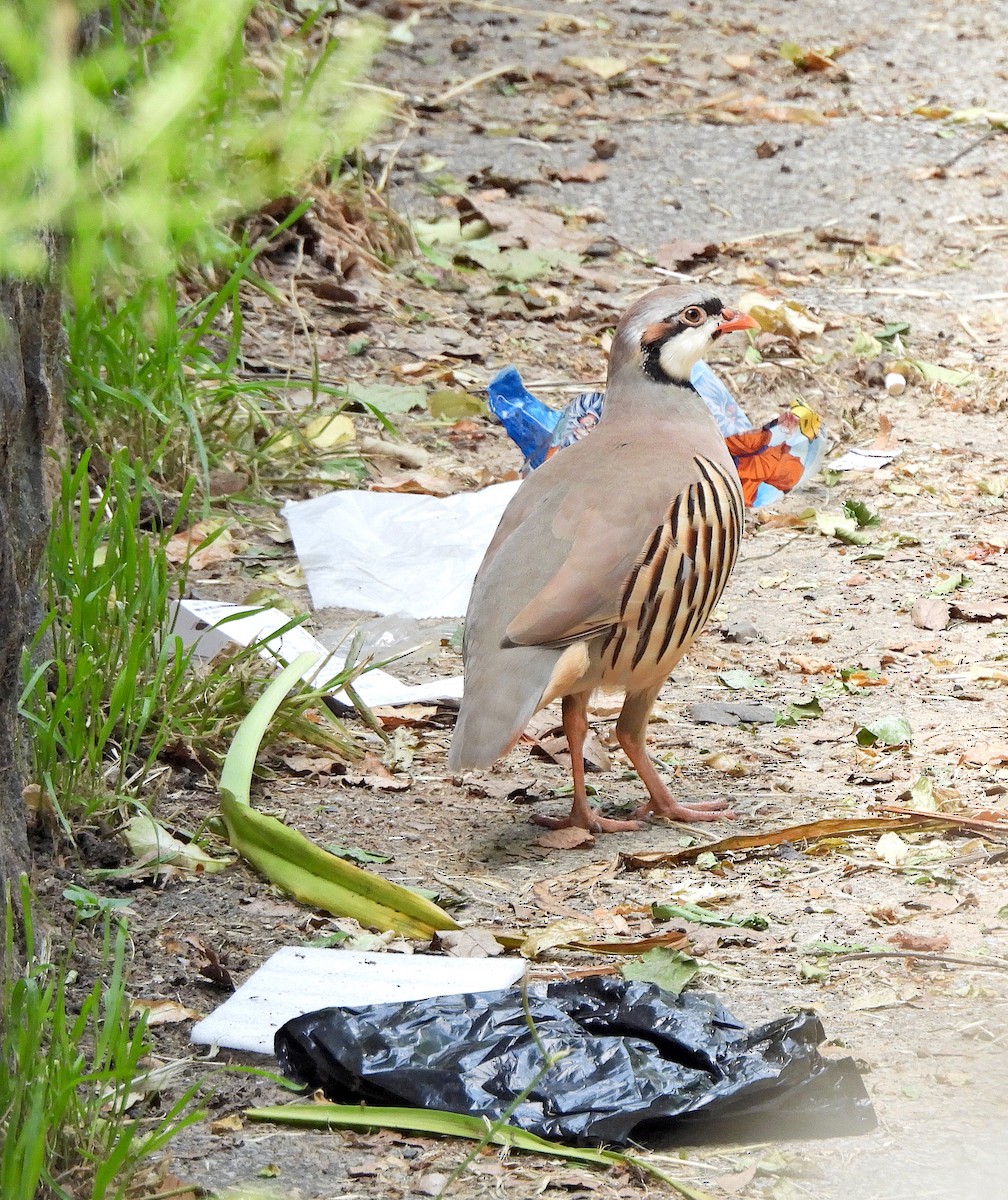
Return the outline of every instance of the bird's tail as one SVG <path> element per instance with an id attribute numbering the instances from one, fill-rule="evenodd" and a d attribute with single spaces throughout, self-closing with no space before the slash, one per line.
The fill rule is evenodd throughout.
<path id="1" fill-rule="evenodd" d="M 489 769 L 516 744 L 539 705 L 551 676 L 558 652 L 542 647 L 511 647 L 497 652 L 494 663 L 481 662 L 479 673 L 467 671 L 463 698 L 447 761 L 448 770 Z"/>

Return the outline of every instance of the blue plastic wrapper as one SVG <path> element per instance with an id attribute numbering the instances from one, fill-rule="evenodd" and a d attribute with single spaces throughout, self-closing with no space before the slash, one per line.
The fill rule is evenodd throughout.
<path id="1" fill-rule="evenodd" d="M 526 1011 L 521 988 L 356 1008 L 329 1008 L 288 1021 L 275 1035 L 276 1054 L 285 1073 L 337 1102 L 364 1102 L 441 1109 L 500 1121 L 521 1094 L 528 1092 L 507 1117 L 509 1123 L 546 1138 L 584 1144 L 662 1141 L 671 1133 L 696 1140 L 733 1140 L 755 1136 L 826 1136 L 867 1132 L 877 1121 L 854 1061 L 822 1058 L 817 1049 L 825 1034 L 813 1013 L 791 1015 L 750 1030 L 726 1011 L 715 997 L 691 992 L 674 996 L 649 983 L 598 977 L 528 987 Z M 544 1055 L 564 1055 L 543 1072 Z"/>
<path id="2" fill-rule="evenodd" d="M 739 473 L 745 503 L 754 509 L 770 504 L 815 475 L 828 445 L 818 414 L 801 403 L 756 429 L 718 375 L 702 360 L 694 365 L 690 382 L 704 400 L 727 443 Z M 587 435 L 597 425 L 604 408 L 604 391 L 580 392 L 563 410 L 552 409 L 528 391 L 514 365 L 501 370 L 488 384 L 488 404 L 525 457 L 524 473 L 536 468 L 551 455 Z"/>

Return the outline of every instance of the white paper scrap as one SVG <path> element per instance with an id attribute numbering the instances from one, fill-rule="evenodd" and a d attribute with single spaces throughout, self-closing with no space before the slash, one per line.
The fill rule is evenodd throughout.
<path id="1" fill-rule="evenodd" d="M 901 453 L 900 449 L 885 451 L 875 451 L 868 449 L 852 448 L 833 461 L 825 464 L 825 469 L 839 472 L 854 471 L 873 471 L 885 466 L 895 460 Z"/>
<path id="2" fill-rule="evenodd" d="M 417 618 L 464 617 L 474 577 L 504 509 L 520 484 L 517 480 L 447 497 L 345 490 L 298 502 L 290 502 L 283 508 L 315 608 L 344 607 L 387 615 L 400 614 Z"/>
<path id="3" fill-rule="evenodd" d="M 210 659 L 230 645 L 247 646 L 261 640 L 264 644 L 261 653 L 264 658 L 274 656 L 287 664 L 306 651 L 316 653 L 316 660 L 302 678 L 313 686 L 324 687 L 344 669 L 345 657 L 338 649 L 332 653 L 302 625 L 277 633 L 291 622 L 289 616 L 274 608 L 258 608 L 214 601 L 185 599 L 177 602 L 174 630 L 187 648 L 195 644 L 197 656 Z M 383 670 L 375 669 L 362 674 L 354 681 L 354 689 L 369 707 L 461 700 L 463 680 L 461 676 L 451 676 L 416 685 L 406 684 Z M 349 698 L 338 688 L 331 693 L 338 702 L 349 704 Z"/>
<path id="4" fill-rule="evenodd" d="M 523 978 L 525 961 L 511 958 L 470 958 L 413 954 L 367 954 L 336 949 L 288 946 L 277 951 L 226 1001 L 191 1029 L 191 1042 L 204 1045 L 215 1045 L 262 1054 L 273 1054 L 274 1034 L 289 1019 L 327 1007 L 367 1005 L 503 989 Z"/>

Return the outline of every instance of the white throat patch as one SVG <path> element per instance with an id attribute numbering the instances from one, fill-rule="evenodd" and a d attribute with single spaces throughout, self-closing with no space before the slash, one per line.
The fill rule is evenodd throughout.
<path id="1" fill-rule="evenodd" d="M 692 368 L 707 350 L 718 323 L 718 318 L 711 317 L 701 326 L 683 328 L 673 336 L 668 338 L 660 347 L 658 361 L 663 372 L 672 379 L 689 380 Z"/>

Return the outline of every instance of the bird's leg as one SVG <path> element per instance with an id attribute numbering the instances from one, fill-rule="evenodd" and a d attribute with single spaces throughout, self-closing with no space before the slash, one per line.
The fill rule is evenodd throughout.
<path id="1" fill-rule="evenodd" d="M 551 818 L 537 814 L 531 819 L 536 823 L 553 829 L 570 828 L 582 828 L 592 832 L 612 832 L 639 830 L 641 823 L 637 820 L 620 820 L 601 817 L 588 801 L 585 781 L 584 758 L 584 744 L 588 729 L 587 706 L 590 693 L 577 693 L 564 696 L 562 702 L 563 725 L 570 753 L 573 783 L 573 800 L 570 814 L 565 818 Z"/>
<path id="2" fill-rule="evenodd" d="M 645 744 L 646 726 L 651 709 L 657 696 L 657 691 L 628 694 L 615 729 L 617 739 L 649 793 L 650 800 L 633 814 L 640 819 L 652 814 L 680 821 L 703 821 L 733 816 L 727 801 L 721 798 L 702 800 L 688 806 L 676 801 L 648 755 Z"/>

